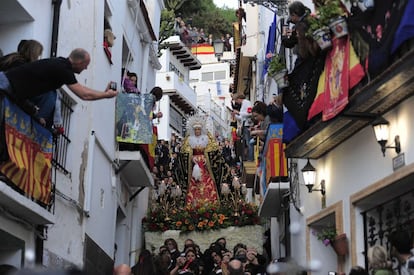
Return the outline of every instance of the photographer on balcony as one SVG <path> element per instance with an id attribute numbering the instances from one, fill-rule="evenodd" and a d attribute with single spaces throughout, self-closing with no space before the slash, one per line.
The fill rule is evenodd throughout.
<path id="1" fill-rule="evenodd" d="M 96 100 L 115 97 L 117 95 L 117 91 L 110 89 L 110 84 L 109 82 L 104 92 L 97 91 L 82 85 L 76 79 L 75 74 L 79 74 L 88 67 L 90 60 L 90 55 L 86 50 L 78 48 L 73 50 L 70 54 L 68 58 L 58 57 L 60 58 L 49 58 L 27 63 L 0 73 L 0 90 L 18 104 L 22 104 L 26 99 L 30 99 L 34 97 L 57 89 L 66 84 L 73 93 L 83 100 Z"/>

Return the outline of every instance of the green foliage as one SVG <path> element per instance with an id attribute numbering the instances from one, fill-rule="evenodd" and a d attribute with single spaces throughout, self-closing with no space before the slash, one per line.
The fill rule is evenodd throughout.
<path id="1" fill-rule="evenodd" d="M 166 45 L 162 43 L 166 40 L 166 39 L 174 34 L 175 14 L 173 10 L 169 10 L 165 9 L 161 11 L 161 21 L 160 30 L 158 52 L 158 56 L 161 56 L 160 52 L 161 50 L 166 48 Z"/>
<path id="2" fill-rule="evenodd" d="M 309 27 L 306 34 L 307 36 L 312 37 L 313 32 L 320 28 L 327 27 L 332 19 L 346 15 L 341 5 L 340 0 L 324 0 L 320 1 L 319 5 L 316 10 L 316 14 L 310 15 L 305 18 L 307 22 Z"/>
<path id="3" fill-rule="evenodd" d="M 268 71 L 269 74 L 272 75 L 276 73 L 282 71 L 280 70 L 286 69 L 286 64 L 283 58 L 277 54 L 273 54 L 269 64 Z"/>
<path id="4" fill-rule="evenodd" d="M 184 20 L 186 22 L 192 21 L 192 26 L 199 28 L 197 29 L 203 28 L 206 35 L 211 34 L 216 38 L 220 38 L 223 34 L 224 35 L 228 33 L 232 34 L 233 30 L 232 23 L 237 21 L 237 18 L 235 14 L 235 10 L 226 8 L 222 9 L 215 6 L 213 0 L 200 0 L 196 1 L 189 1 L 184 4 L 180 9 L 176 11 L 176 14 L 181 13 Z"/>
<path id="5" fill-rule="evenodd" d="M 191 17 L 192 17 L 194 20 L 195 16 L 202 15 L 204 12 L 209 11 L 213 11 L 217 9 L 217 8 L 214 4 L 213 0 L 201 0 L 193 1 L 195 0 L 191 1 L 187 1 L 185 5 L 181 6 L 181 8 L 177 9 L 177 14 L 180 13 L 182 14 L 182 17 L 187 19 Z"/>
<path id="6" fill-rule="evenodd" d="M 313 32 L 327 25 L 323 25 L 322 21 L 315 15 L 310 15 L 306 17 L 307 23 L 308 25 L 308 29 L 306 35 L 310 37 L 314 36 L 313 35 Z"/>
<path id="7" fill-rule="evenodd" d="M 236 15 L 236 11 L 234 9 L 226 8 L 224 9 L 219 9 L 219 13 L 221 13 L 222 17 L 228 22 L 237 22 L 238 20 L 237 16 Z"/>
<path id="8" fill-rule="evenodd" d="M 343 8 L 342 9 L 340 0 L 328 0 L 326 1 L 325 1 L 324 5 L 320 6 L 318 9 L 319 16 L 322 24 L 327 26 L 328 24 L 329 26 L 330 20 L 331 20 L 340 16 L 342 16 L 345 14 Z"/>
<path id="9" fill-rule="evenodd" d="M 194 17 L 193 26 L 196 26 L 200 28 L 204 28 L 204 31 L 206 35 L 211 34 L 213 34 L 214 39 L 219 38 L 227 33 L 233 34 L 232 33 L 232 27 L 231 23 L 226 21 L 221 15 L 218 11 L 205 11 L 205 13 L 201 14 L 198 16 Z M 205 19 L 208 18 L 208 20 Z"/>
<path id="10" fill-rule="evenodd" d="M 166 9 L 163 10 L 161 14 L 161 20 L 159 40 L 158 54 L 160 57 L 160 51 L 166 47 L 163 43 L 166 39 L 174 34 L 175 17 L 180 14 L 182 18 L 186 23 L 190 23 L 192 27 L 203 28 L 206 35 L 211 34 L 216 38 L 226 35 L 227 33 L 232 34 L 233 30 L 232 23 L 237 21 L 237 18 L 235 14 L 235 10 L 227 8 L 223 9 L 215 7 L 213 0 L 199 0 L 195 1 L 183 0 L 165 0 Z"/>
<path id="11" fill-rule="evenodd" d="M 176 11 L 181 7 L 182 7 L 184 3 L 188 1 L 189 0 L 165 0 L 165 3 L 166 9 L 174 11 Z"/>

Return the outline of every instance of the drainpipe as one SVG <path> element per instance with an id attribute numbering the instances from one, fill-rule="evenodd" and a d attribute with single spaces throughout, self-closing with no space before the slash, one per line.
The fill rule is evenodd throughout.
<path id="1" fill-rule="evenodd" d="M 141 77 L 142 81 L 141 86 L 141 91 L 144 91 L 144 93 L 147 93 L 147 78 L 148 72 L 149 56 L 150 44 L 146 42 L 145 41 L 145 40 L 141 38 L 144 42 L 143 45 L 143 52 L 141 56 L 143 65 L 141 69 Z M 149 88 L 152 89 L 152 88 L 153 87 Z"/>
<path id="2" fill-rule="evenodd" d="M 136 216 L 136 213 L 138 213 L 138 198 L 135 198 L 132 203 L 131 210 L 131 224 L 130 241 L 130 245 L 129 262 L 130 266 L 134 266 L 136 263 L 136 259 L 138 250 L 137 243 L 137 242 L 138 220 Z"/>
<path id="3" fill-rule="evenodd" d="M 52 57 L 56 57 L 57 55 L 58 35 L 59 27 L 60 13 L 60 9 L 62 2 L 62 0 L 52 0 L 52 5 L 54 6 L 53 11 L 52 31 L 51 44 L 51 51 L 50 56 Z"/>
<path id="4" fill-rule="evenodd" d="M 87 173 L 85 181 L 85 187 L 84 208 L 84 212 L 87 218 L 88 216 L 89 218 L 90 213 L 92 194 L 92 188 L 93 172 L 92 170 L 94 158 L 94 151 L 96 140 L 95 132 L 91 131 L 89 138 L 88 145 L 87 167 Z"/>

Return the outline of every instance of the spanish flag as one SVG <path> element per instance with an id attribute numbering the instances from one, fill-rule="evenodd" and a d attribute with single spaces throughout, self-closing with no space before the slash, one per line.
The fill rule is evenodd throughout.
<path id="1" fill-rule="evenodd" d="M 348 94 L 350 89 L 360 82 L 365 75 L 365 73 L 353 48 L 348 35 L 348 38 L 333 38 L 333 46 L 327 56 L 324 70 L 320 76 L 318 84 L 317 93 L 308 113 L 308 121 L 316 115 L 322 112 L 322 120 L 326 121 L 334 117 L 345 108 L 348 103 Z"/>
<path id="2" fill-rule="evenodd" d="M 5 138 L 6 140 L 8 153 L 10 158 L 0 165 L 0 172 L 4 175 L 18 188 L 27 196 L 49 206 L 51 198 L 51 184 L 52 150 L 53 145 L 52 140 L 52 133 L 43 127 L 5 97 L 4 99 L 4 108 Z"/>
<path id="3" fill-rule="evenodd" d="M 192 46 L 191 50 L 194 55 L 199 55 L 214 54 L 214 50 L 213 46 L 207 43 L 203 44 L 198 44 L 192 45 Z"/>

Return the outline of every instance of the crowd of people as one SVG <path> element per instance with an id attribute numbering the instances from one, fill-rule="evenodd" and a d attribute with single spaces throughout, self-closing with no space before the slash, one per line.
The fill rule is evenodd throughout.
<path id="1" fill-rule="evenodd" d="M 191 25 L 192 19 L 187 20 L 187 24 L 180 14 L 176 18 L 175 27 L 174 25 L 175 34 L 180 36 L 180 40 L 184 42 L 187 45 L 208 43 L 213 46 L 214 40 L 213 34 L 206 35 L 203 28 L 193 27 Z M 222 35 L 220 39 L 221 39 L 224 44 L 224 51 L 232 51 L 233 37 L 228 32 L 226 35 Z"/>
<path id="2" fill-rule="evenodd" d="M 272 100 L 267 104 L 261 101 L 257 101 L 252 104 L 250 100 L 246 99 L 246 96 L 242 94 L 235 94 L 234 96 L 232 116 L 233 120 L 231 124 L 233 128 L 233 134 L 232 138 L 233 142 L 239 144 L 240 151 L 238 155 L 240 156 L 243 161 L 254 161 L 254 146 L 259 140 L 259 149 L 262 148 L 266 137 L 266 131 L 269 124 L 274 123 L 283 123 L 283 116 L 282 95 L 272 94 Z"/>
<path id="3" fill-rule="evenodd" d="M 186 239 L 181 250 L 174 238 L 169 238 L 164 241 L 164 245 L 160 246 L 154 254 L 147 250 L 143 250 L 140 254 L 138 263 L 132 269 L 132 274 L 149 275 L 173 275 L 178 274 L 195 275 L 204 274 L 208 275 L 213 274 L 225 274 L 229 275 L 236 274 L 265 274 L 267 266 L 269 262 L 267 256 L 258 253 L 256 249 L 246 247 L 243 243 L 236 244 L 234 247 L 228 249 L 225 237 L 221 237 L 212 243 L 205 251 L 201 251 L 199 247 L 193 239 Z"/>
<path id="4" fill-rule="evenodd" d="M 261 254 L 256 249 L 247 247 L 242 242 L 228 248 L 226 237 L 221 237 L 211 243 L 209 247 L 202 252 L 194 239 L 186 239 L 181 248 L 174 238 L 167 238 L 162 245 L 153 251 L 144 248 L 140 253 L 136 264 L 131 267 L 126 264 L 120 264 L 114 267 L 112 275 L 176 275 L 180 274 L 191 275 L 213 275 L 217 274 L 228 275 L 300 275 L 307 274 L 307 271 L 318 271 L 313 267 L 304 267 L 297 264 L 292 259 L 286 258 L 271 259 L 270 253 L 265 248 Z M 408 231 L 398 230 L 389 234 L 389 253 L 384 246 L 376 244 L 370 247 L 367 252 L 368 264 L 368 270 L 361 266 L 352 266 L 348 272 L 339 273 L 334 271 L 331 273 L 343 275 L 347 274 L 352 275 L 392 275 L 396 274 L 407 275 L 414 275 L 414 256 L 411 236 Z M 26 269 L 18 270 L 11 266 L 1 265 L 0 270 L 1 274 L 14 274 L 19 275 L 28 274 L 49 275 L 66 274 L 87 274 L 83 271 L 75 267 L 65 270 L 58 270 Z M 395 258 L 394 266 L 391 257 Z"/>
<path id="5" fill-rule="evenodd" d="M 158 251 L 152 253 L 146 249 L 141 252 L 138 262 L 131 270 L 131 274 L 148 275 L 146 274 L 165 275 L 185 274 L 188 275 L 202 274 L 211 275 L 216 274 L 231 275 L 282 274 L 297 275 L 306 274 L 308 268 L 299 266 L 295 262 L 288 258 L 281 258 L 273 261 L 265 248 L 263 254 L 258 253 L 256 249 L 246 247 L 242 242 L 229 249 L 227 246 L 226 238 L 222 237 L 212 243 L 203 253 L 193 239 L 185 239 L 182 250 L 177 243 L 172 237 L 165 240 L 163 245 L 158 248 Z M 358 266 L 354 266 L 346 273 L 340 273 L 334 272 L 335 274 L 364 275 L 372 274 L 377 275 L 391 275 L 395 274 L 410 275 L 414 274 L 414 258 L 411 238 L 408 232 L 402 230 L 390 233 L 389 237 L 390 253 L 383 245 L 374 245 L 368 249 L 367 255 L 369 273 L 364 267 Z M 397 259 L 398 263 L 398 267 L 392 265 L 391 257 Z"/>
<path id="6" fill-rule="evenodd" d="M 226 240 L 223 236 L 215 241 L 202 253 L 199 247 L 193 239 L 186 239 L 183 245 L 183 249 L 180 250 L 177 243 L 173 238 L 169 238 L 164 241 L 164 245 L 160 246 L 157 252 L 153 254 L 147 250 L 143 250 L 140 255 L 138 263 L 132 269 L 132 274 L 147 275 L 145 274 L 166 275 L 185 274 L 189 275 L 202 274 L 210 275 L 217 274 L 231 275 L 240 274 L 249 274 L 253 275 L 262 274 L 284 274 L 295 275 L 306 274 L 309 268 L 302 267 L 298 265 L 292 260 L 287 258 L 283 258 L 272 260 L 266 249 L 263 254 L 258 253 L 255 249 L 249 248 L 245 245 L 241 243 L 237 244 L 230 250 L 227 246 Z M 358 266 L 354 266 L 346 273 L 342 273 L 332 272 L 336 274 L 365 275 L 371 274 L 376 275 L 392 275 L 396 274 L 409 275 L 414 274 L 414 250 L 412 239 L 409 232 L 404 230 L 396 230 L 388 235 L 390 251 L 388 252 L 384 246 L 377 244 L 369 247 L 367 254 L 368 262 L 368 272 L 364 267 Z M 391 258 L 397 259 L 397 265 L 393 265 Z"/>

